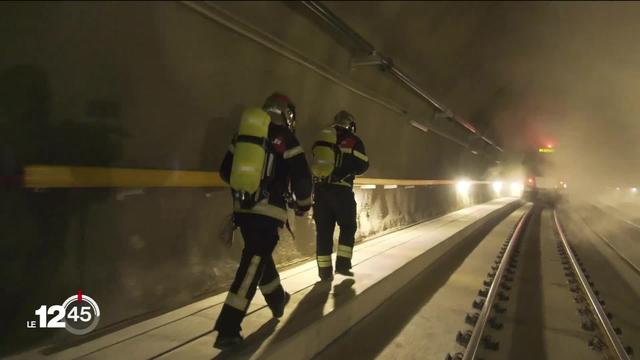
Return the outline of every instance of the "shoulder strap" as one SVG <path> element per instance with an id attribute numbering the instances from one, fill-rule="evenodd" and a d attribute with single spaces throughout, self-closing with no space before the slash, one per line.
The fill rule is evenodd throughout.
<path id="1" fill-rule="evenodd" d="M 249 135 L 238 135 L 236 139 L 236 141 L 252 143 L 266 148 L 264 149 L 267 150 L 266 145 L 270 143 L 268 138 L 260 137 Z"/>
<path id="2" fill-rule="evenodd" d="M 334 149 L 338 147 L 337 144 L 322 140 L 319 140 L 314 143 L 313 148 L 317 147 L 318 146 L 325 146 L 329 147 L 334 148 Z"/>

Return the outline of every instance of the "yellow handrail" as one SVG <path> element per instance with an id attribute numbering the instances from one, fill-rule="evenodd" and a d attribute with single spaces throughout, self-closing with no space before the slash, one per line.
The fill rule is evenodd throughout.
<path id="1" fill-rule="evenodd" d="M 449 185 L 457 183 L 455 180 L 438 180 L 416 179 L 393 179 L 371 178 L 356 178 L 354 182 L 355 185 L 386 185 L 409 186 L 419 186 L 442 185 Z"/>
<path id="2" fill-rule="evenodd" d="M 31 188 L 82 188 L 127 187 L 131 188 L 150 187 L 226 187 L 227 185 L 220 177 L 218 172 L 208 171 L 195 171 L 148 169 L 120 168 L 77 166 L 30 165 L 25 167 L 24 182 L 24 187 Z M 354 185 L 379 185 L 416 186 L 449 185 L 456 184 L 456 180 L 397 179 L 370 178 L 356 178 Z M 474 183 L 489 183 L 485 181 L 470 181 Z"/>

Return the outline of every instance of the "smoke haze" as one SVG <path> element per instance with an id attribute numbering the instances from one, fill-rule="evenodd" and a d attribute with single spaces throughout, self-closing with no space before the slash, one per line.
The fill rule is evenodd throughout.
<path id="1" fill-rule="evenodd" d="M 631 186 L 640 183 L 640 100 L 640 43 L 636 40 L 640 31 L 640 4 L 631 2 L 507 3 L 451 3 L 389 2 L 379 3 L 333 2 L 328 5 L 365 37 L 447 106 L 471 121 L 486 134 L 498 141 L 516 162 L 529 152 L 551 142 L 557 149 L 554 155 L 556 176 L 580 186 Z"/>

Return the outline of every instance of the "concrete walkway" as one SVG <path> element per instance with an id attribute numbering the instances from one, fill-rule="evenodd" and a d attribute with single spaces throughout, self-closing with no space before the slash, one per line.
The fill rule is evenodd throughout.
<path id="1" fill-rule="evenodd" d="M 513 208 L 517 198 L 503 198 L 454 212 L 439 218 L 359 244 L 354 249 L 354 279 L 337 275 L 332 284 L 318 282 L 315 261 L 310 261 L 281 273 L 282 284 L 292 297 L 283 317 L 279 321 L 274 319 L 263 298 L 258 292 L 242 325 L 245 344 L 231 352 L 222 353 L 211 347 L 216 334 L 211 330 L 227 294 L 220 294 L 125 328 L 46 357 L 56 359 L 143 359 L 152 358 L 175 359 L 243 358 L 306 359 L 312 357 L 372 311 L 440 256 L 466 236 L 487 222 L 493 216 Z M 30 352 L 14 358 L 41 358 L 45 356 L 37 352 Z"/>

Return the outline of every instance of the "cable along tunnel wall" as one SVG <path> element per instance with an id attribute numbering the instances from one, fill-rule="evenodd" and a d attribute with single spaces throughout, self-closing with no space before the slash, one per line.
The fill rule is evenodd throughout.
<path id="1" fill-rule="evenodd" d="M 0 60 L 0 119 L 3 157 L 2 175 L 15 176 L 26 165 L 35 164 L 210 171 L 217 170 L 243 108 L 261 103 L 274 89 L 289 94 L 296 104 L 299 118 L 298 135 L 307 152 L 319 130 L 328 125 L 336 112 L 344 108 L 355 115 L 372 164 L 367 177 L 429 179 L 479 178 L 487 166 L 485 161 L 446 139 L 414 129 L 398 114 L 337 85 L 315 73 L 207 19 L 182 4 L 50 4 L 33 5 L 0 4 L 0 40 L 6 50 Z M 225 288 L 236 266 L 240 244 L 226 250 L 218 239 L 231 211 L 230 197 L 226 189 L 192 188 L 136 188 L 2 189 L 1 237 L 9 258 L 2 262 L 3 290 L 11 310 L 6 329 L 18 329 L 9 336 L 3 333 L 0 350 L 11 351 L 40 339 L 23 326 L 40 304 L 57 304 L 80 289 L 99 303 L 102 311 L 101 328 L 174 307 Z M 452 186 L 358 190 L 360 239 L 390 228 L 438 216 L 462 206 Z M 339 70 L 350 57 L 331 37 L 316 29 L 314 25 L 281 3 L 224 4 L 232 12 L 303 50 L 310 57 Z M 307 217 L 294 220 L 296 242 L 284 231 L 276 256 L 279 265 L 314 255 L 314 230 L 312 221 Z M 368 83 L 381 93 L 412 108 L 430 110 L 406 90 L 394 88 L 389 80 L 373 75 Z M 484 201 L 492 196 L 485 185 L 476 185 L 470 203 Z M 287 24 L 261 20 L 289 16 Z"/>

